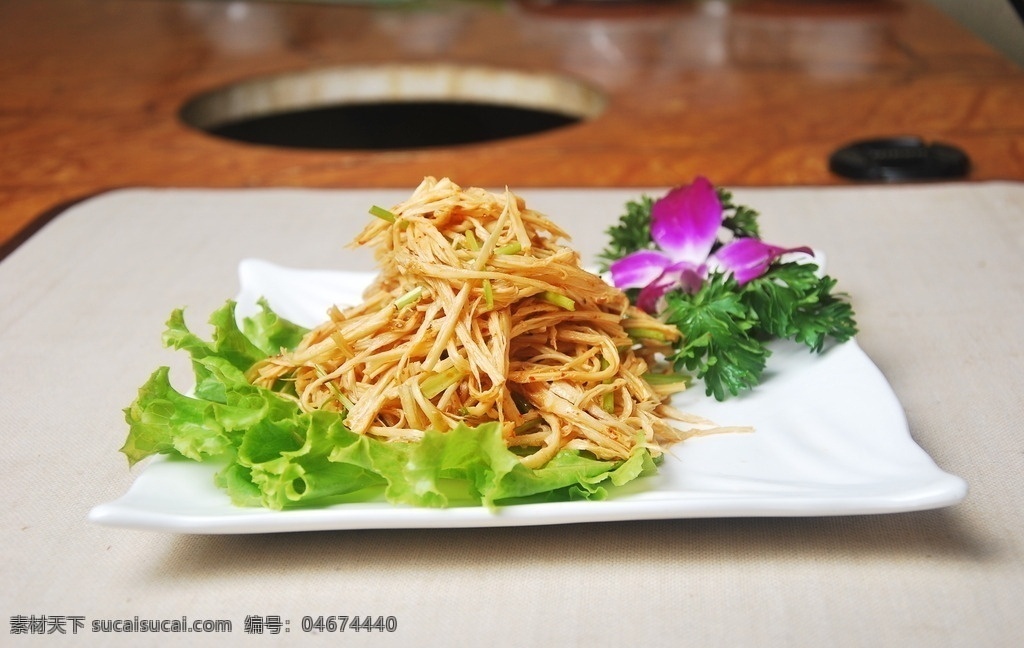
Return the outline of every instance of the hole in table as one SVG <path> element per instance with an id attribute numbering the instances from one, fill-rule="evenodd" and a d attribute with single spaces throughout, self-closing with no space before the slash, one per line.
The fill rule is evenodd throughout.
<path id="1" fill-rule="evenodd" d="M 544 73 L 514 71 L 485 67 L 445 65 L 385 65 L 320 69 L 243 81 L 200 95 L 181 108 L 183 122 L 212 135 L 248 143 L 308 149 L 387 150 L 450 146 L 519 137 L 568 126 L 597 117 L 607 103 L 602 93 L 570 77 Z"/>

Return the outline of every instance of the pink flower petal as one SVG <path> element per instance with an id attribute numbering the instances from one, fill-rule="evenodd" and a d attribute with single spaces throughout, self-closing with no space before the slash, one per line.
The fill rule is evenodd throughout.
<path id="1" fill-rule="evenodd" d="M 723 210 L 716 191 L 710 182 L 704 177 L 697 177 L 692 184 L 676 187 L 652 205 L 651 237 L 675 262 L 684 261 L 697 266 L 705 261 L 715 241 L 723 219 Z"/>
<path id="2" fill-rule="evenodd" d="M 695 267 L 684 262 L 669 267 L 654 281 L 643 288 L 640 292 L 637 299 L 637 306 L 648 313 L 656 314 L 659 309 L 658 302 L 664 294 L 674 289 L 680 288 L 686 292 L 693 293 L 697 292 L 703 284 L 705 268 L 703 266 Z"/>
<path id="3" fill-rule="evenodd" d="M 649 285 L 661 276 L 665 269 L 671 264 L 671 260 L 663 253 L 653 250 L 641 250 L 628 255 L 612 263 L 609 267 L 612 277 L 613 284 L 619 289 L 634 288 L 641 288 Z"/>
<path id="4" fill-rule="evenodd" d="M 650 284 L 642 289 L 638 295 L 636 304 L 638 308 L 650 314 L 656 314 L 658 300 L 668 291 L 671 286 L 669 285 Z"/>
<path id="5" fill-rule="evenodd" d="M 791 248 L 784 248 L 768 244 L 756 238 L 739 238 L 722 247 L 709 259 L 714 267 L 724 269 L 732 273 L 736 279 L 741 285 L 764 274 L 772 262 L 782 255 L 792 252 L 814 253 L 807 247 Z"/>

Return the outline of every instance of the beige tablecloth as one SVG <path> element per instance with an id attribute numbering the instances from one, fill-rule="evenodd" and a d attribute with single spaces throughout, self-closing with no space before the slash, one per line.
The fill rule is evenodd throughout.
<path id="1" fill-rule="evenodd" d="M 156 365 L 186 370 L 185 361 L 160 346 L 159 337 L 170 309 L 186 305 L 191 318 L 203 318 L 237 291 L 236 267 L 242 258 L 257 257 L 296 267 L 369 269 L 370 254 L 343 248 L 365 221 L 369 204 L 393 204 L 409 192 L 121 190 L 70 208 L 0 263 L 0 426 L 4 441 L 0 610 L 4 645 L 206 645 L 428 645 L 957 646 L 1024 646 L 1024 442 L 1021 364 L 1024 303 L 1024 185 L 995 183 L 900 187 L 736 190 L 737 200 L 761 209 L 764 238 L 783 244 L 807 244 L 826 251 L 829 271 L 854 300 L 861 329 L 858 341 L 885 374 L 905 408 L 913 436 L 944 470 L 966 479 L 971 491 L 962 503 L 945 509 L 874 516 L 673 520 L 486 529 L 370 530 L 254 535 L 181 535 L 98 526 L 85 520 L 91 507 L 122 495 L 135 476 L 117 450 L 127 433 L 121 412 Z M 588 259 L 605 243 L 601 232 L 639 190 L 519 190 L 529 203 L 568 227 Z M 94 621 L 133 619 L 230 619 L 231 633 L 106 633 L 92 631 Z M 306 634 L 301 619 L 331 615 L 394 616 L 397 630 Z M 38 636 L 42 617 L 55 635 Z M 270 634 L 275 617 L 283 622 L 280 634 Z M 252 621 L 270 622 L 259 636 Z"/>

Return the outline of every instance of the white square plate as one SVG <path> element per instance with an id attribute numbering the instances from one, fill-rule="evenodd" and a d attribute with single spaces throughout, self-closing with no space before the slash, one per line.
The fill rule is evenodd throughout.
<path id="1" fill-rule="evenodd" d="M 937 508 L 958 503 L 968 491 L 963 480 L 941 470 L 911 437 L 903 410 L 887 381 L 854 340 L 816 355 L 793 343 L 774 343 L 764 383 L 748 394 L 721 403 L 704 396 L 700 385 L 672 400 L 675 407 L 710 418 L 723 425 L 753 425 L 753 433 L 714 435 L 692 439 L 673 447 L 655 476 L 642 478 L 613 491 L 607 500 L 513 505 L 493 511 L 483 507 L 435 509 L 397 506 L 384 502 L 345 504 L 319 509 L 279 511 L 235 507 L 213 481 L 216 465 L 158 458 L 147 464 L 124 496 L 92 509 L 89 520 L 104 525 L 175 532 L 220 534 L 378 528 L 443 528 L 533 525 L 676 518 L 758 516 L 810 516 L 889 513 Z M 310 328 L 323 320 L 330 303 L 355 304 L 373 275 L 363 273 L 293 270 L 250 259 L 240 265 L 239 317 L 255 311 L 257 298 L 264 296 L 279 315 Z"/>

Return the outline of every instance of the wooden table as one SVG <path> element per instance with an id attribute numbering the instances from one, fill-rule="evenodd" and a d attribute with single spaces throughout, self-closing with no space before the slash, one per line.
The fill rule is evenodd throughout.
<path id="1" fill-rule="evenodd" d="M 845 182 L 828 172 L 827 156 L 842 143 L 865 137 L 912 134 L 961 146 L 973 160 L 971 180 L 1024 178 L 1024 72 L 924 2 L 914 0 L 694 2 L 649 3 L 645 5 L 457 2 L 389 8 L 354 5 L 124 0 L 6 0 L 0 8 L 0 243 L 9 250 L 62 206 L 112 188 L 139 186 L 208 187 L 293 186 L 330 187 L 413 187 L 423 175 L 449 175 L 465 186 L 656 186 L 676 184 L 703 173 L 722 185 L 822 185 Z M 181 122 L 178 111 L 197 94 L 247 78 L 326 67 L 391 62 L 470 64 L 565 75 L 596 88 L 608 101 L 600 115 L 575 126 L 504 141 L 437 149 L 385 151 L 313 151 L 250 145 L 215 138 Z"/>

